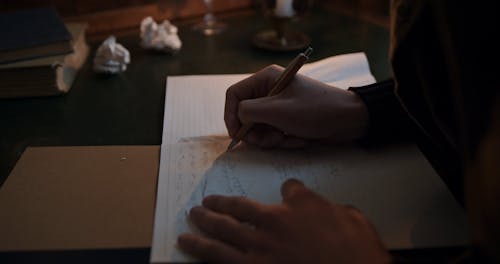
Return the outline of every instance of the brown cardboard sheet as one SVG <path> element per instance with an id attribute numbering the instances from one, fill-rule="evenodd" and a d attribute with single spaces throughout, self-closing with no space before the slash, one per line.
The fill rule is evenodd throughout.
<path id="1" fill-rule="evenodd" d="M 6 181 L 0 189 L 0 251 L 62 250 L 71 249 L 97 249 L 149 247 L 151 243 L 159 159 L 159 146 L 108 146 L 86 147 L 33 147 L 27 148 Z"/>

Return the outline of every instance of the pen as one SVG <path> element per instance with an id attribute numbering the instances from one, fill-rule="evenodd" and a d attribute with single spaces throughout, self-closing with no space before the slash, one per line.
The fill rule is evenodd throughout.
<path id="1" fill-rule="evenodd" d="M 272 89 L 268 92 L 267 96 L 273 96 L 279 93 L 284 90 L 293 79 L 295 75 L 309 57 L 313 50 L 310 46 L 306 51 L 297 55 L 293 61 L 288 64 L 288 65 L 279 77 L 275 82 Z M 228 146 L 227 151 L 229 151 L 235 146 L 239 143 L 246 134 L 252 127 L 254 123 L 249 123 L 243 125 L 239 130 L 236 135 Z"/>

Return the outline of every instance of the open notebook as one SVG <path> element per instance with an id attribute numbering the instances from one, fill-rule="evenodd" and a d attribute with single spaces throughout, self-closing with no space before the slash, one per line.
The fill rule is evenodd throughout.
<path id="1" fill-rule="evenodd" d="M 350 204 L 359 208 L 374 224 L 386 245 L 391 249 L 435 247 L 466 244 L 465 220 L 462 210 L 445 186 L 415 146 L 392 147 L 376 150 L 366 150 L 355 146 L 329 147 L 315 147 L 297 151 L 266 150 L 245 146 L 226 153 L 225 149 L 229 142 L 223 120 L 225 90 L 232 84 L 249 75 L 209 75 L 205 76 L 182 76 L 168 77 L 165 108 L 163 138 L 158 184 L 151 263 L 192 261 L 176 248 L 176 239 L 180 233 L 193 231 L 187 220 L 187 211 L 193 206 L 201 203 L 203 197 L 211 194 L 242 195 L 266 203 L 276 203 L 280 201 L 279 187 L 284 180 L 292 177 L 300 179 L 309 187 L 333 201 Z M 363 53 L 357 53 L 333 57 L 303 67 L 301 73 L 342 88 L 371 84 L 375 81 L 369 70 L 368 63 Z"/>

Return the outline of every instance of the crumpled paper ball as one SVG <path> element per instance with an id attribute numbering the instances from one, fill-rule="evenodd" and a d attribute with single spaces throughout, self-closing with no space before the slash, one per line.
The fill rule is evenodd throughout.
<path id="1" fill-rule="evenodd" d="M 95 55 L 93 67 L 95 71 L 100 73 L 115 74 L 123 72 L 127 69 L 127 66 L 130 62 L 130 54 L 128 50 L 122 45 L 116 42 L 115 36 L 111 35 L 101 44 L 97 50 Z"/>
<path id="2" fill-rule="evenodd" d="M 150 49 L 167 52 L 168 53 L 174 53 L 180 50 L 182 46 L 182 43 L 178 35 L 178 31 L 177 27 L 172 24 L 167 20 L 164 20 L 161 24 L 157 24 L 152 17 L 147 17 L 142 20 L 140 28 L 141 45 L 143 48 Z"/>

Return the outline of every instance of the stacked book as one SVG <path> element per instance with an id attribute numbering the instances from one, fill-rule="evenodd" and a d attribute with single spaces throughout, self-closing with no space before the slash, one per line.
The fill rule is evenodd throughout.
<path id="1" fill-rule="evenodd" d="M 0 98 L 47 96 L 67 93 L 70 89 L 77 74 L 88 56 L 89 49 L 85 39 L 86 24 L 78 23 L 64 23 L 59 16 L 54 8 L 41 8 L 0 14 L 0 35 L 3 39 L 0 43 Z"/>

